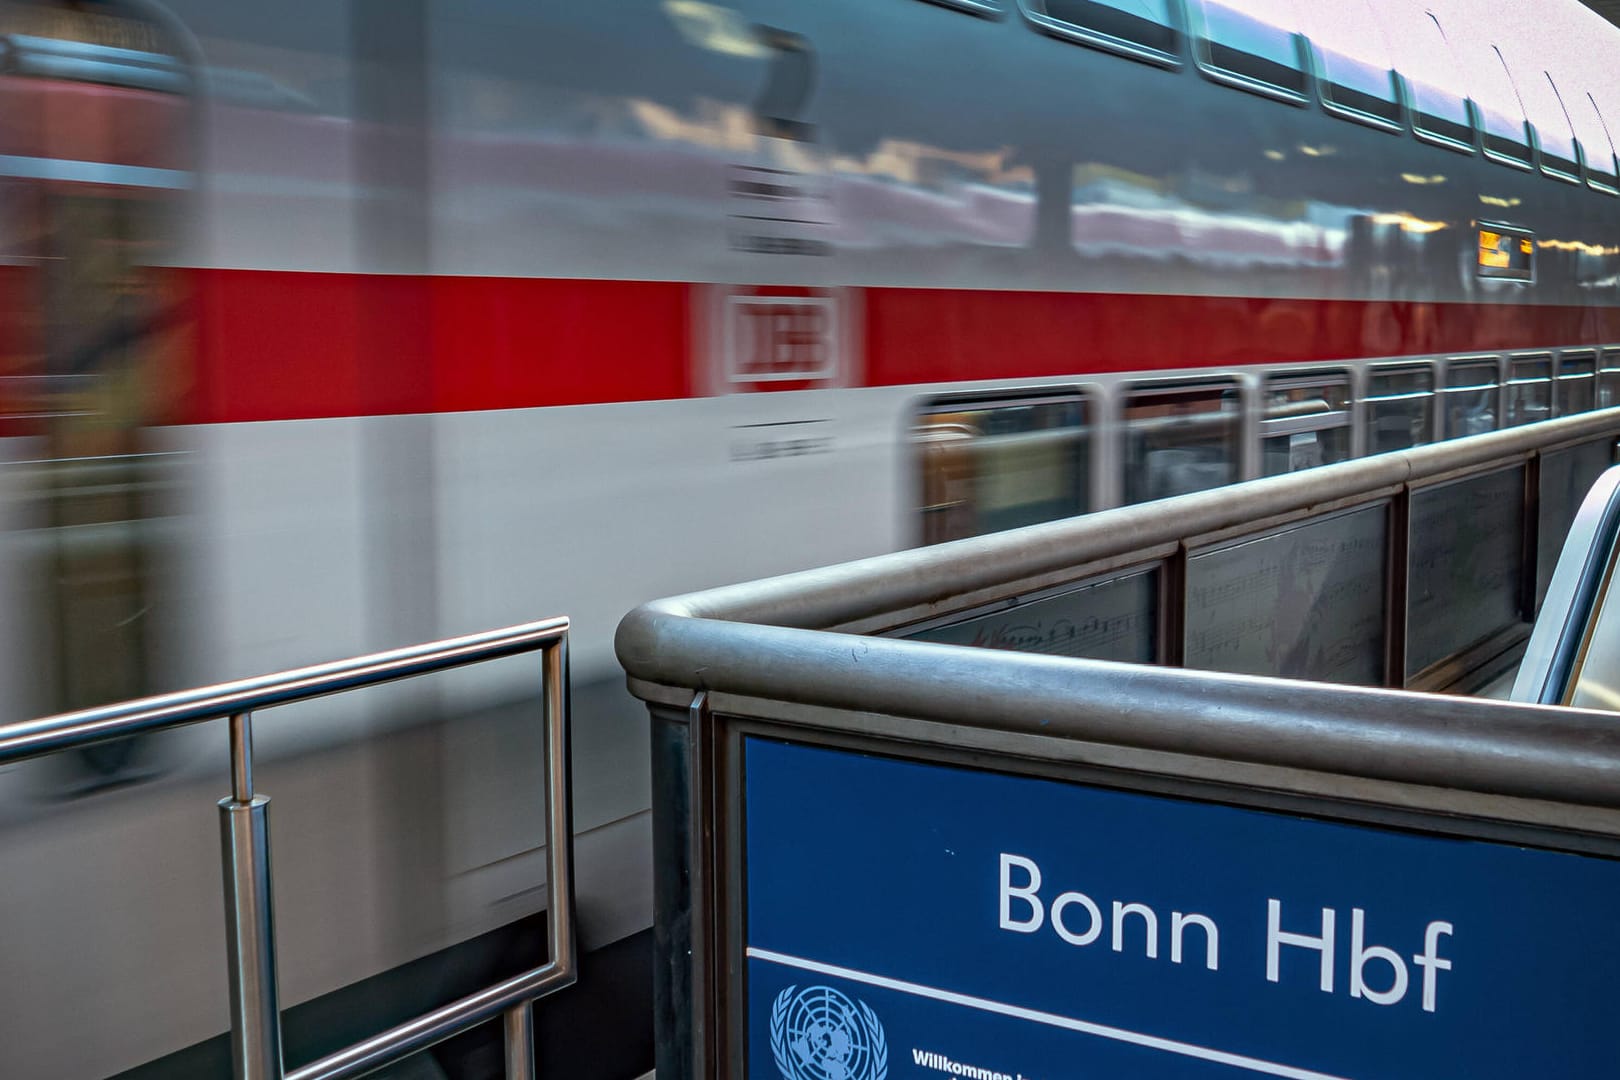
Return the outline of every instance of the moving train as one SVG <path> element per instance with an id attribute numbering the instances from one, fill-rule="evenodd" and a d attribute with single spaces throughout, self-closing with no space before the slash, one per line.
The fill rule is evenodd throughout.
<path id="1" fill-rule="evenodd" d="M 610 653 L 616 619 L 646 598 L 967 536 L 1620 402 L 1620 32 L 1574 0 L 1299 0 L 597 0 L 281 0 L 3 0 L 0 20 L 0 718 L 12 720 L 553 615 L 573 616 L 576 857 L 585 982 L 541 1009 L 542 1053 L 571 1077 L 628 1076 L 650 1067 L 650 804 L 647 735 Z M 492 670 L 265 715 L 260 786 L 273 800 L 280 962 L 292 1060 L 338 1045 L 355 1018 L 398 1019 L 468 973 L 514 967 L 542 894 L 533 671 L 508 661 Z M 226 1007 L 214 799 L 225 793 L 225 735 L 208 726 L 0 771 L 0 1010 L 0 1069 L 8 1078 L 216 1075 Z M 479 1053 L 441 1050 L 424 1068 L 480 1076 Z"/>

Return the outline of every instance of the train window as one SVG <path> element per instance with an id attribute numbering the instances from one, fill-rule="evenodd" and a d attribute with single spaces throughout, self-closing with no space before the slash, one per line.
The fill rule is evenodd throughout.
<path id="1" fill-rule="evenodd" d="M 1529 128 L 1522 102 L 1500 51 L 1491 45 L 1479 58 L 1480 62 L 1472 66 L 1477 74 L 1474 99 L 1480 122 L 1483 145 L 1487 155 L 1498 161 L 1518 167 L 1529 168 L 1531 163 Z"/>
<path id="2" fill-rule="evenodd" d="M 1197 58 L 1201 67 L 1214 78 L 1242 88 L 1300 104 L 1306 103 L 1307 77 L 1301 53 L 1300 38 L 1292 28 L 1291 14 L 1284 0 L 1196 0 L 1187 7 L 1194 20 Z"/>
<path id="3" fill-rule="evenodd" d="M 1230 379 L 1205 382 L 1137 386 L 1128 391 L 1124 409 L 1125 431 L 1124 502 L 1132 504 L 1218 487 L 1240 478 L 1241 400 L 1237 384 Z"/>
<path id="4" fill-rule="evenodd" d="M 1082 394 L 1067 392 L 1041 396 L 965 401 L 960 399 L 935 401 L 924 408 L 913 431 L 913 444 L 919 450 L 924 544 L 932 544 L 1064 518 L 1089 510 L 1089 433 L 1087 404 Z"/>
<path id="5" fill-rule="evenodd" d="M 1588 181 L 1591 186 L 1612 194 L 1620 191 L 1620 171 L 1617 167 L 1615 148 L 1603 117 L 1590 93 L 1577 95 L 1572 104 L 1571 118 L 1575 128 Z"/>
<path id="6" fill-rule="evenodd" d="M 1375 454 L 1408 448 L 1432 442 L 1434 437 L 1433 403 L 1435 396 L 1434 371 L 1427 365 L 1374 368 L 1370 375 L 1366 409 L 1368 431 L 1368 452 Z"/>
<path id="7" fill-rule="evenodd" d="M 1558 415 L 1572 415 L 1593 410 L 1596 398 L 1596 354 L 1590 350 L 1570 350 L 1560 354 L 1558 364 L 1557 407 Z"/>
<path id="8" fill-rule="evenodd" d="M 1473 152 L 1474 127 L 1468 100 L 1451 47 L 1437 18 L 1431 12 L 1423 12 L 1416 25 L 1398 26 L 1390 39 L 1405 46 L 1405 54 L 1398 64 L 1408 92 L 1414 132 L 1420 139 L 1463 152 Z M 1379 13 L 1386 19 L 1400 19 L 1406 11 L 1386 6 Z"/>
<path id="9" fill-rule="evenodd" d="M 1527 230 L 1486 222 L 1477 222 L 1476 274 L 1481 277 L 1526 282 L 1533 281 L 1535 249 L 1533 235 Z"/>
<path id="10" fill-rule="evenodd" d="M 1316 374 L 1275 376 L 1267 380 L 1260 431 L 1264 475 L 1277 475 L 1346 460 L 1350 457 L 1350 400 L 1349 377 L 1344 371 Z"/>
<path id="11" fill-rule="evenodd" d="M 1181 33 L 1172 14 L 1169 0 L 1023 0 L 1026 12 L 1037 26 L 1049 33 L 1133 57 L 1167 65 L 1179 64 Z"/>
<path id="12" fill-rule="evenodd" d="M 1525 105 L 1536 136 L 1542 171 L 1548 175 L 1578 184 L 1580 176 L 1579 160 L 1574 131 L 1569 114 L 1549 72 L 1542 71 L 1538 77 L 1528 77 L 1523 80 Z"/>
<path id="13" fill-rule="evenodd" d="M 1497 428 L 1498 395 L 1500 380 L 1498 364 L 1495 359 L 1482 358 L 1470 360 L 1454 361 L 1448 365 L 1443 400 L 1446 438 L 1459 438 L 1492 431 Z"/>
<path id="14" fill-rule="evenodd" d="M 1307 4 L 1309 41 L 1316 63 L 1319 90 L 1325 110 L 1398 132 L 1401 119 L 1400 103 L 1396 91 L 1396 80 L 1388 48 L 1377 30 L 1367 0 L 1349 0 L 1333 9 Z"/>
<path id="15" fill-rule="evenodd" d="M 1598 375 L 1597 398 L 1597 408 L 1607 408 L 1620 406 L 1620 349 L 1609 348 L 1602 351 Z"/>
<path id="16" fill-rule="evenodd" d="M 1549 419 L 1552 415 L 1552 393 L 1553 387 L 1550 355 L 1515 356 L 1510 363 L 1510 376 L 1508 385 L 1506 426 L 1515 426 Z"/>

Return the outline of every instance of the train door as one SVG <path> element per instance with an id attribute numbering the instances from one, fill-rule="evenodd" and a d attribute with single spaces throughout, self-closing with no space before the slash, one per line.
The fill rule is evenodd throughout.
<path id="1" fill-rule="evenodd" d="M 27 435 L 30 452 L 18 473 L 29 529 L 6 538 L 30 597 L 27 639 L 34 644 L 34 708 L 50 712 L 87 708 L 156 690 L 158 540 L 170 459 L 155 448 L 151 428 L 166 421 L 182 372 L 187 304 L 180 278 L 169 269 L 191 171 L 189 68 L 172 36 L 136 3 L 0 3 L 0 198 L 7 203 L 4 263 L 10 270 L 6 408 L 9 431 Z M 140 755 L 138 744 L 127 742 L 88 750 L 77 759 L 92 786 L 126 776 Z"/>

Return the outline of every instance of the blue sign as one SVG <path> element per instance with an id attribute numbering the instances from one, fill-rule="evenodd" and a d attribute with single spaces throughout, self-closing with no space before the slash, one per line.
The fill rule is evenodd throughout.
<path id="1" fill-rule="evenodd" d="M 1587 1078 L 1620 1075 L 1620 862 L 877 757 L 751 738 L 745 744 L 747 1076 L 775 1080 L 1073 1080 L 1239 1080 L 1248 1076 L 1335 1080 Z"/>

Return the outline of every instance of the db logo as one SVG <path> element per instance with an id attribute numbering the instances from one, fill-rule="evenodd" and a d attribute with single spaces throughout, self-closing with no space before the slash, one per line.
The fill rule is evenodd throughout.
<path id="1" fill-rule="evenodd" d="M 726 381 L 735 389 L 787 389 L 799 387 L 767 384 L 827 383 L 837 377 L 839 366 L 839 332 L 836 300 L 831 297 L 779 297 L 734 295 L 727 298 L 725 336 Z"/>

